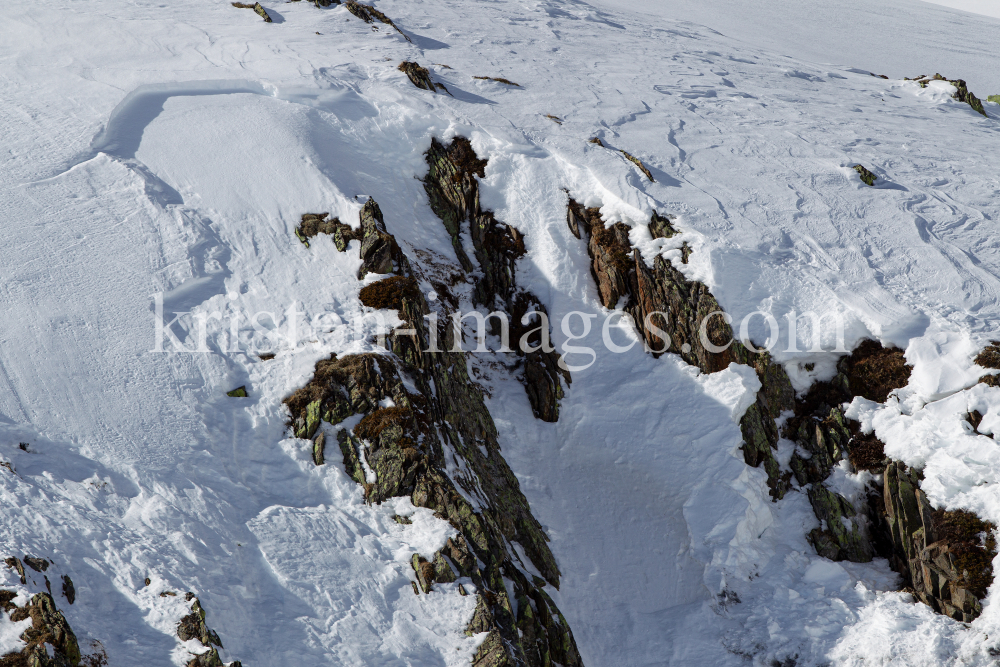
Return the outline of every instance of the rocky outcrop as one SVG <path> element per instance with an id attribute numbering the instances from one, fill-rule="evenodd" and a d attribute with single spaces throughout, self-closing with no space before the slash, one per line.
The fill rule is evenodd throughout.
<path id="1" fill-rule="evenodd" d="M 18 607 L 11 602 L 15 596 L 14 591 L 0 591 L 0 607 L 9 613 L 11 621 L 20 622 L 30 618 L 31 626 L 23 632 L 20 638 L 28 644 L 19 652 L 8 654 L 0 658 L 0 664 L 12 667 L 77 667 L 81 661 L 81 654 L 77 639 L 62 613 L 57 608 L 51 595 L 47 593 L 39 593 L 33 596 L 28 604 L 23 607 Z"/>
<path id="2" fill-rule="evenodd" d="M 755 403 L 749 407 L 740 423 L 744 441 L 743 454 L 748 465 L 765 468 L 773 499 L 781 498 L 789 487 L 790 474 L 781 472 L 774 455 L 779 437 L 775 419 L 794 406 L 794 392 L 783 368 L 772 361 L 767 353 L 756 353 L 734 339 L 728 318 L 705 284 L 688 279 L 667 260 L 658 255 L 650 268 L 629 239 L 630 228 L 622 223 L 606 227 L 597 208 L 586 209 L 570 198 L 567 213 L 567 223 L 574 235 L 587 240 L 592 272 L 603 306 L 613 310 L 625 298 L 623 310 L 629 315 L 650 352 L 657 356 L 670 351 L 708 374 L 722 370 L 734 362 L 755 368 L 762 385 Z M 654 212 L 648 227 L 655 238 L 670 238 L 678 233 L 669 218 Z"/>
<path id="3" fill-rule="evenodd" d="M 526 253 L 523 237 L 518 230 L 495 219 L 492 211 L 482 211 L 479 200 L 478 178 L 484 177 L 487 160 L 479 159 L 467 138 L 455 137 L 448 147 L 434 139 L 426 155 L 429 169 L 423 181 L 431 207 L 447 229 L 464 274 L 473 276 L 473 301 L 487 309 L 506 313 L 510 323 L 510 347 L 523 363 L 522 379 L 535 417 L 554 423 L 558 418 L 558 403 L 563 395 L 562 381 L 571 382 L 570 373 L 560 363 L 560 358 L 553 348 L 543 348 L 542 326 L 547 327 L 547 312 L 539 299 L 516 284 L 516 262 Z M 468 235 L 474 248 L 475 264 L 466 252 L 462 240 L 462 235 Z M 501 333 L 498 322 L 491 317 L 492 335 Z M 544 314 L 544 322 L 540 316 L 523 321 L 530 312 Z"/>
<path id="4" fill-rule="evenodd" d="M 851 168 L 857 172 L 864 183 L 870 186 L 874 186 L 877 176 L 860 164 L 856 164 Z"/>
<path id="5" fill-rule="evenodd" d="M 366 502 L 378 503 L 395 496 L 409 496 L 414 505 L 432 509 L 461 533 L 436 554 L 414 554 L 415 592 L 430 592 L 435 584 L 466 576 L 477 586 L 477 611 L 468 628 L 468 633 L 489 632 L 473 660 L 476 666 L 582 664 L 569 626 L 543 588 L 548 584 L 558 587 L 560 574 L 540 524 L 534 519 L 516 478 L 500 453 L 497 431 L 480 388 L 469 377 L 467 354 L 453 351 L 454 329 L 425 321 L 431 309 L 424 295 L 415 288 L 413 269 L 386 228 L 377 204 L 370 200 L 362 212 L 361 239 L 362 275 L 369 270 L 394 274 L 379 291 L 374 289 L 363 298 L 395 306 L 406 324 L 385 339 L 390 353 L 335 356 L 317 363 L 312 380 L 286 400 L 295 437 L 311 440 L 315 461 L 320 465 L 327 437 L 336 438 L 347 473 L 364 487 Z M 541 578 L 527 574 L 513 543 L 517 543 Z M 354 429 L 337 428 L 348 416 L 364 415 Z M 412 384 L 403 384 L 404 372 Z M 428 353 L 438 345 L 442 352 Z"/>
<path id="6" fill-rule="evenodd" d="M 887 555 L 893 568 L 901 574 L 916 597 L 939 612 L 958 620 L 969 622 L 982 612 L 982 601 L 993 579 L 992 561 L 997 553 L 994 525 L 983 521 L 970 512 L 934 510 L 919 487 L 920 473 L 898 462 L 892 462 L 886 468 L 884 475 L 884 496 L 886 517 L 891 540 L 891 550 Z"/>
<path id="7" fill-rule="evenodd" d="M 383 13 L 371 6 L 356 2 L 353 0 L 348 0 L 345 5 L 348 10 L 356 17 L 370 24 L 377 20 L 384 24 L 389 25 L 405 38 L 408 42 L 413 41 L 395 25 L 393 21 Z"/>
<path id="8" fill-rule="evenodd" d="M 795 415 L 786 422 L 783 435 L 797 445 L 789 465 L 799 485 L 808 488 L 809 500 L 822 526 L 811 531 L 808 536 L 818 553 L 833 560 L 868 562 L 879 552 L 877 528 L 885 522 L 878 511 L 871 511 L 867 502 L 858 506 L 826 487 L 825 483 L 835 465 L 846 459 L 856 468 L 881 472 L 887 463 L 881 444 L 874 436 L 861 434 L 857 424 L 845 419 L 842 406 L 858 395 L 880 403 L 886 401 L 890 392 L 907 384 L 911 369 L 906 365 L 902 350 L 884 347 L 875 341 L 865 340 L 851 354 L 839 359 L 836 376 L 832 380 L 814 384 L 805 396 L 795 402 Z"/>
<path id="9" fill-rule="evenodd" d="M 992 559 L 996 554 L 995 527 L 968 512 L 935 510 L 920 489 L 921 473 L 885 456 L 883 443 L 873 434 L 862 434 L 857 423 L 845 420 L 841 406 L 859 396 L 884 404 L 893 390 L 908 384 L 910 371 L 901 350 L 867 340 L 838 362 L 837 375 L 829 382 L 816 383 L 796 404 L 796 415 L 786 423 L 784 435 L 798 445 L 790 463 L 799 484 L 808 488 L 809 498 L 821 526 L 807 536 L 819 554 L 834 560 L 869 562 L 875 555 L 887 558 L 893 569 L 901 574 L 906 589 L 932 608 L 957 620 L 970 621 L 982 611 L 981 603 L 992 580 Z M 880 475 L 868 490 L 867 497 L 855 505 L 824 485 L 834 465 L 847 458 L 855 470 L 867 470 Z M 1000 365 L 1000 347 L 987 347 L 976 359 L 981 366 Z"/>
<path id="10" fill-rule="evenodd" d="M 982 103 L 974 94 L 969 91 L 965 81 L 961 79 L 950 80 L 937 73 L 932 76 L 921 75 L 912 79 L 904 78 L 904 80 L 912 80 L 918 83 L 922 87 L 926 87 L 929 82 L 937 80 L 944 81 L 954 86 L 958 90 L 951 96 L 957 101 L 966 103 L 976 111 L 982 115 L 986 116 Z"/>

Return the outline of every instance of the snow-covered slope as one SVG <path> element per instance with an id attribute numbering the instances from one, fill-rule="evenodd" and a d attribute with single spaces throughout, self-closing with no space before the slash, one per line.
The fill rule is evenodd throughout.
<path id="1" fill-rule="evenodd" d="M 282 399 L 308 381 L 317 359 L 378 348 L 346 326 L 361 316 L 357 253 L 339 253 L 325 236 L 304 247 L 292 233 L 303 212 L 328 211 L 353 224 L 367 196 L 379 201 L 390 232 L 409 250 L 446 265 L 457 261 L 448 234 L 430 209 L 421 181 L 431 137 L 467 136 L 487 164 L 481 203 L 526 237 L 517 280 L 537 294 L 556 323 L 571 311 L 602 314 L 584 246 L 565 225 L 567 194 L 628 225 L 648 255 L 657 250 L 645 226 L 654 210 L 674 216 L 694 251 L 685 272 L 707 283 L 737 323 L 757 309 L 781 319 L 790 310 L 843 315 L 847 347 L 868 336 L 904 347 L 915 371 L 897 406 L 854 405 L 898 459 L 924 468 L 930 501 L 1000 521 L 995 442 L 960 430 L 961 415 L 973 408 L 995 418 L 1000 390 L 968 389 L 982 373 L 971 359 L 995 331 L 1000 308 L 1000 105 L 986 104 L 986 118 L 938 88 L 895 78 L 936 72 L 967 80 L 978 97 L 1000 92 L 995 53 L 970 44 L 996 42 L 997 24 L 936 8 L 909 2 L 893 43 L 920 51 L 895 67 L 863 49 L 841 59 L 821 45 L 846 37 L 845 24 L 823 20 L 796 35 L 813 46 L 791 57 L 751 22 L 739 31 L 675 20 L 667 10 L 637 14 L 607 4 L 557 0 L 506 2 L 377 0 L 405 34 L 306 2 L 264 4 L 274 23 L 223 1 L 78 0 L 48 5 L 15 0 L 3 8 L 0 201 L 5 241 L 0 254 L 0 461 L 0 553 L 52 558 L 47 578 L 73 577 L 76 604 L 59 603 L 86 652 L 100 640 L 113 665 L 183 665 L 197 644 L 179 642 L 174 629 L 195 591 L 225 645 L 222 657 L 247 664 L 467 665 L 481 638 L 463 634 L 476 602 L 444 584 L 431 595 L 412 596 L 410 556 L 440 548 L 452 528 L 402 500 L 371 507 L 337 461 L 314 467 L 306 443 L 289 437 Z M 595 364 L 574 374 L 555 425 L 536 420 L 518 382 L 502 373 L 484 379 L 505 456 L 549 537 L 564 580 L 553 597 L 574 631 L 585 665 L 769 664 L 796 656 L 797 664 L 988 664 L 1000 617 L 992 596 L 971 628 L 908 601 L 884 559 L 866 565 L 832 562 L 817 556 L 804 537 L 817 523 L 803 492 L 771 504 L 763 471 L 744 465 L 738 419 L 756 388 L 741 367 L 703 376 L 674 357 L 610 352 L 602 340 L 601 317 L 580 344 L 595 349 Z M 784 325 L 773 353 L 800 389 L 833 373 L 835 334 L 827 331 L 824 352 L 792 352 Z M 154 315 L 159 302 L 180 343 L 195 347 L 201 317 L 209 334 L 239 331 L 241 344 L 209 335 L 205 350 L 178 353 L 168 335 L 158 351 Z M 419 61 L 451 94 L 420 91 L 396 67 L 403 60 Z M 245 344 L 274 330 L 295 342 L 264 363 Z M 20 647 L 20 627 L 0 613 L 0 653 Z M 41 572 L 22 587 L 13 571 L 2 570 L 0 584 L 23 591 L 45 590 Z M 851 167 L 860 162 L 880 177 L 875 188 L 864 185 Z M 552 329 L 560 350 L 581 324 Z M 615 149 L 627 150 L 650 168 L 652 182 Z M 759 315 L 748 331 L 756 341 L 768 337 Z M 885 30 L 881 4 L 865 29 Z M 243 384 L 251 398 L 231 399 L 225 393 Z M 809 330 L 799 328 L 799 349 L 808 349 Z M 506 77 L 517 87 L 473 76 Z M 861 21 L 844 9 L 852 31 Z"/>

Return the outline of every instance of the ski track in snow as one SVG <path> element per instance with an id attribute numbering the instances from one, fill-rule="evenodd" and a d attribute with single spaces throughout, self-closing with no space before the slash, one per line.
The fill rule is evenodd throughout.
<path id="1" fill-rule="evenodd" d="M 915 375 L 895 405 L 852 407 L 906 463 L 924 464 L 932 501 L 1000 520 L 994 441 L 959 431 L 964 409 L 995 416 L 998 390 L 968 389 L 980 374 L 970 360 L 997 327 L 1000 259 L 1000 106 L 988 103 L 986 119 L 940 90 L 870 76 L 880 62 L 840 61 L 801 50 L 799 60 L 661 13 L 639 15 L 578 1 L 377 3 L 413 41 L 353 18 L 343 7 L 319 10 L 307 3 L 266 5 L 276 24 L 221 3 L 87 0 L 50 8 L 16 1 L 5 9 L 0 207 L 7 229 L 0 267 L 0 456 L 18 472 L 0 471 L 0 550 L 53 558 L 52 582 L 70 573 L 78 591 L 75 606 L 56 600 L 82 641 L 101 640 L 114 664 L 184 665 L 189 651 L 173 633 L 188 589 L 198 594 L 231 659 L 251 664 L 465 665 L 480 639 L 462 634 L 475 600 L 443 585 L 429 596 L 412 596 L 410 554 L 430 555 L 447 537 L 448 525 L 400 503 L 369 507 L 337 461 L 316 469 L 303 443 L 287 437 L 282 399 L 307 381 L 320 357 L 375 349 L 327 325 L 268 363 L 219 339 L 235 313 L 271 311 L 280 328 L 293 301 L 304 320 L 348 321 L 360 314 L 357 248 L 341 255 L 325 237 L 304 248 L 291 233 L 302 212 L 326 211 L 354 224 L 364 198 L 374 196 L 404 250 L 426 250 L 454 262 L 450 239 L 430 209 L 420 181 L 429 140 L 463 133 L 488 160 L 482 203 L 527 236 L 518 280 L 544 302 L 555 322 L 570 311 L 601 312 L 584 247 L 565 227 L 565 192 L 633 226 L 636 243 L 653 243 L 643 227 L 653 209 L 676 216 L 695 252 L 685 272 L 708 283 L 736 322 L 754 310 L 843 314 L 848 345 L 868 335 L 905 347 Z M 673 358 L 604 351 L 599 321 L 583 342 L 600 350 L 593 367 L 575 374 L 556 425 L 536 421 L 517 382 L 493 377 L 490 403 L 508 460 L 551 540 L 564 580 L 554 598 L 570 622 L 587 665 L 765 665 L 797 655 L 798 664 L 991 664 L 984 639 L 1000 625 L 992 594 L 971 629 L 906 600 L 885 562 L 835 564 L 815 556 L 804 535 L 817 524 L 803 492 L 770 504 L 763 474 L 742 461 L 738 416 L 750 391 L 738 367 L 705 378 Z M 913 41 L 913 29 L 935 44 L 995 33 L 995 23 L 933 22 L 946 10 L 913 3 L 913 26 L 888 42 Z M 167 316 L 190 310 L 172 328 L 183 344 L 197 340 L 196 314 L 211 315 L 209 352 L 164 354 L 154 351 L 153 295 L 159 293 Z M 834 353 L 790 353 L 784 332 L 775 352 L 800 387 L 832 370 Z M 985 52 L 956 65 L 925 68 L 965 79 L 984 100 L 998 58 Z M 415 89 L 395 65 L 416 59 L 452 96 Z M 19 647 L 19 631 L 0 613 L 0 653 Z M 23 587 L 4 569 L 0 584 L 30 593 L 45 589 L 38 575 Z M 656 178 L 653 184 L 615 149 L 639 156 Z M 871 189 L 849 168 L 861 162 L 880 178 Z M 224 392 L 245 383 L 251 399 L 229 399 Z M 390 519 L 398 511 L 420 519 L 403 528 Z M 471 77 L 506 76 L 521 88 Z M 244 317 L 239 324 L 243 342 L 254 332 Z M 759 317 L 750 334 L 766 337 Z M 570 335 L 553 327 L 557 346 Z"/>

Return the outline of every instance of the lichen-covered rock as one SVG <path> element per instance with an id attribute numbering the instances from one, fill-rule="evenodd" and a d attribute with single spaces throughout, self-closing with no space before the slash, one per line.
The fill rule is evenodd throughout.
<path id="1" fill-rule="evenodd" d="M 708 374 L 722 370 L 734 362 L 754 367 L 762 385 L 755 403 L 747 410 L 740 424 L 744 442 L 743 451 L 746 464 L 766 469 L 772 498 L 781 498 L 788 489 L 788 475 L 782 473 L 774 455 L 779 437 L 775 419 L 794 405 L 794 392 L 783 368 L 773 362 L 767 353 L 755 353 L 733 338 L 733 331 L 722 308 L 704 284 L 689 280 L 662 256 L 656 256 L 651 269 L 629 239 L 630 228 L 622 223 L 606 226 L 597 208 L 586 209 L 570 198 L 567 213 L 567 222 L 574 235 L 586 238 L 592 273 L 603 305 L 612 310 L 625 298 L 624 311 L 629 315 L 650 352 L 656 355 L 671 351 Z M 667 217 L 654 212 L 649 228 L 657 237 L 668 238 L 678 233 Z"/>
<path id="2" fill-rule="evenodd" d="M 429 168 L 424 184 L 432 208 L 448 231 L 463 271 L 473 273 L 476 267 L 466 253 L 461 238 L 462 233 L 469 233 L 479 266 L 474 278 L 473 298 L 476 303 L 490 310 L 501 310 L 510 317 L 510 348 L 523 359 L 523 382 L 535 416 L 545 421 L 554 422 L 558 420 L 558 406 L 563 394 L 562 382 L 571 383 L 570 373 L 561 366 L 555 350 L 542 348 L 540 317 L 525 323 L 523 319 L 528 312 L 547 313 L 544 307 L 534 295 L 516 285 L 516 261 L 526 253 L 522 235 L 514 228 L 496 220 L 492 212 L 481 210 L 477 177 L 484 177 L 487 160 L 479 159 L 467 138 L 457 137 L 447 146 L 434 139 L 426 155 Z M 519 343 L 525 336 L 529 351 L 522 349 Z M 496 320 L 490 319 L 491 326 L 497 327 Z"/>
<path id="3" fill-rule="evenodd" d="M 853 168 L 859 175 L 862 181 L 863 182 L 870 186 L 874 186 L 877 176 L 860 164 L 853 165 Z"/>
<path id="4" fill-rule="evenodd" d="M 822 523 L 821 527 L 810 532 L 808 537 L 820 555 L 836 561 L 843 560 L 854 562 L 870 562 L 874 554 L 866 523 L 852 504 L 845 498 L 831 491 L 818 481 L 808 490 L 808 496 L 816 516 Z"/>
<path id="5" fill-rule="evenodd" d="M 23 632 L 20 638 L 28 644 L 20 652 L 21 663 L 27 667 L 77 667 L 82 659 L 77 639 L 62 613 L 58 610 L 51 595 L 47 593 L 40 593 L 33 596 L 28 604 L 22 608 L 15 607 L 10 611 L 11 620 L 16 622 L 31 618 L 31 626 Z M 4 608 L 12 606 L 9 599 Z"/>
<path id="6" fill-rule="evenodd" d="M 194 597 L 191 609 L 191 613 L 183 617 L 177 625 L 177 635 L 184 642 L 195 638 L 207 647 L 216 646 L 223 646 L 216 632 L 210 629 L 206 623 L 206 612 L 201 606 L 198 599 Z"/>
<path id="7" fill-rule="evenodd" d="M 307 213 L 302 215 L 300 224 L 295 230 L 295 234 L 305 246 L 309 247 L 309 239 L 320 234 L 331 235 L 338 250 L 343 252 L 347 249 L 347 245 L 351 240 L 360 239 L 360 235 L 348 225 L 340 222 L 338 218 L 329 218 L 329 213 Z"/>
<path id="8" fill-rule="evenodd" d="M 241 386 L 237 388 L 227 392 L 227 396 L 232 397 L 248 397 L 248 393 L 245 386 Z"/>

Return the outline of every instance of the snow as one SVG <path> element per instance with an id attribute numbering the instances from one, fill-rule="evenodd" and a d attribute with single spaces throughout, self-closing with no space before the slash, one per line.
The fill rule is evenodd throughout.
<path id="1" fill-rule="evenodd" d="M 380 325 L 358 302 L 357 245 L 340 254 L 326 236 L 302 246 L 292 232 L 302 213 L 326 211 L 353 225 L 366 197 L 376 198 L 393 233 L 414 262 L 455 263 L 450 237 L 429 208 L 420 180 L 431 137 L 468 136 L 487 164 L 482 203 L 526 235 L 517 281 L 537 294 L 556 324 L 571 311 L 598 314 L 588 335 L 553 324 L 553 343 L 593 348 L 567 358 L 580 365 L 555 425 L 534 420 L 520 384 L 501 373 L 488 379 L 503 451 L 547 533 L 564 578 L 553 597 L 571 624 L 586 665 L 762 664 L 797 656 L 797 664 L 991 664 L 984 636 L 995 636 L 1000 619 L 991 593 L 983 616 L 967 628 L 907 599 L 886 562 L 833 564 L 817 556 L 804 537 L 817 523 L 803 489 L 771 504 L 762 471 L 743 464 L 738 423 L 758 386 L 752 370 L 738 365 L 706 377 L 673 357 L 610 351 L 584 245 L 566 229 L 566 194 L 628 225 L 647 262 L 660 252 L 677 263 L 684 240 L 694 250 L 684 275 L 707 283 L 737 325 L 758 310 L 781 324 L 773 356 L 787 365 L 799 390 L 835 372 L 836 327 L 823 325 L 819 352 L 804 320 L 790 338 L 788 311 L 842 319 L 846 347 L 869 335 L 903 348 L 914 369 L 910 384 L 882 407 L 857 399 L 850 412 L 887 443 L 887 453 L 923 469 L 930 502 L 1000 520 L 1000 461 L 993 440 L 962 427 L 965 411 L 983 412 L 982 434 L 1000 429 L 1000 390 L 977 386 L 972 357 L 996 331 L 1000 290 L 996 220 L 1000 219 L 1000 118 L 991 104 L 985 119 L 936 83 L 924 88 L 901 77 L 937 73 L 966 80 L 979 97 L 999 91 L 995 22 L 916 2 L 642 3 L 537 0 L 499 3 L 377 1 L 412 40 L 357 20 L 342 7 L 320 10 L 305 2 L 267 5 L 275 24 L 226 3 L 87 0 L 51 6 L 17 0 L 5 5 L 0 206 L 6 231 L 0 268 L 0 454 L 17 472 L 0 469 L 0 551 L 51 557 L 50 581 L 69 573 L 78 588 L 76 605 L 56 599 L 85 648 L 100 639 L 114 664 L 183 665 L 189 656 L 173 630 L 193 590 L 225 643 L 224 659 L 253 664 L 467 665 L 480 639 L 463 634 L 476 600 L 448 584 L 414 597 L 411 554 L 431 555 L 451 533 L 447 524 L 401 500 L 370 508 L 334 456 L 316 468 L 307 442 L 288 438 L 281 400 L 308 380 L 316 361 L 332 353 L 379 352 L 369 339 Z M 395 66 L 406 58 L 427 66 L 453 95 L 416 90 Z M 644 227 L 653 209 L 671 215 L 682 236 L 655 242 Z M 16 649 L 20 630 L 0 618 L 0 650 Z M 846 494 L 865 480 L 838 468 L 831 481 Z M 153 316 L 159 302 L 170 326 L 157 349 Z M 748 334 L 760 344 L 769 332 L 760 314 L 748 320 Z M 879 177 L 875 188 L 863 184 L 851 167 L 860 162 Z M 617 150 L 637 155 L 655 176 L 652 183 Z M 276 359 L 261 362 L 250 345 L 275 347 Z M 0 585 L 21 589 L 14 573 L 4 569 Z M 471 78 L 504 75 L 520 88 Z M 628 333 L 612 327 L 608 334 L 626 348 Z M 45 590 L 32 572 L 24 593 Z M 224 396 L 244 384 L 250 398 Z"/>

